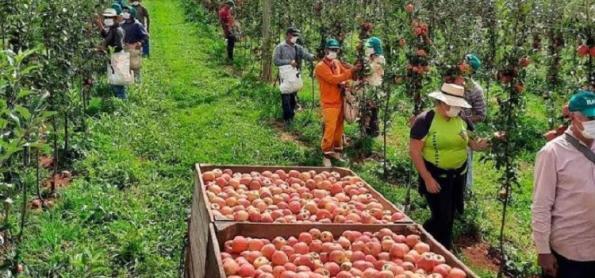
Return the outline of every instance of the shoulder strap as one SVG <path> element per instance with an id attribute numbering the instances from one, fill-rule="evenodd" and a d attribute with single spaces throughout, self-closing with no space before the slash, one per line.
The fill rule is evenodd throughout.
<path id="1" fill-rule="evenodd" d="M 592 162 L 595 163 L 595 153 L 584 145 L 580 143 L 577 139 L 566 133 L 566 139 L 580 152 L 588 159 Z"/>

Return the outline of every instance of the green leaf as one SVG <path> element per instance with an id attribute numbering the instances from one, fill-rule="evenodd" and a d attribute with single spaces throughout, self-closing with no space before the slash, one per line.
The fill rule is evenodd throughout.
<path id="1" fill-rule="evenodd" d="M 15 109 L 22 117 L 22 118 L 26 119 L 30 119 L 31 118 L 31 114 L 29 110 L 26 108 L 20 105 L 17 105 L 15 108 Z"/>

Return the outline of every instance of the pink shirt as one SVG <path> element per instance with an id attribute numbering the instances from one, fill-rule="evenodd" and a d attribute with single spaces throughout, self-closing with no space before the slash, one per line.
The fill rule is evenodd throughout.
<path id="1" fill-rule="evenodd" d="M 535 171 L 535 184 L 532 209 L 532 217 L 533 237 L 539 254 L 549 254 L 552 250 L 568 259 L 576 261 L 595 261 L 595 164 L 588 159 L 566 140 L 566 135 L 562 135 L 547 144 L 539 153 L 537 157 Z M 595 152 L 595 143 L 590 148 Z M 571 134 L 571 130 L 567 130 L 566 134 Z"/>

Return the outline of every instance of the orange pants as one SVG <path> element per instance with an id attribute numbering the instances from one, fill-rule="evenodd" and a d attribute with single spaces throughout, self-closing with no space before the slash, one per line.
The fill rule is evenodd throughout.
<path id="1" fill-rule="evenodd" d="M 344 115 L 342 107 L 336 108 L 323 108 L 322 112 L 323 116 L 324 124 L 324 134 L 322 139 L 321 146 L 323 153 L 332 152 L 336 150 L 342 150 L 343 147 L 342 142 L 344 130 Z"/>

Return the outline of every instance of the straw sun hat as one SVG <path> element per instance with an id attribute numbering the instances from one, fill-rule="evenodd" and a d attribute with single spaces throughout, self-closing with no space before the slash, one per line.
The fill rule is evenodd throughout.
<path id="1" fill-rule="evenodd" d="M 429 97 L 436 99 L 450 106 L 460 107 L 465 108 L 471 108 L 471 105 L 465 100 L 464 96 L 465 94 L 464 87 L 456 84 L 444 83 L 442 86 L 440 91 L 436 91 L 429 94 Z"/>

